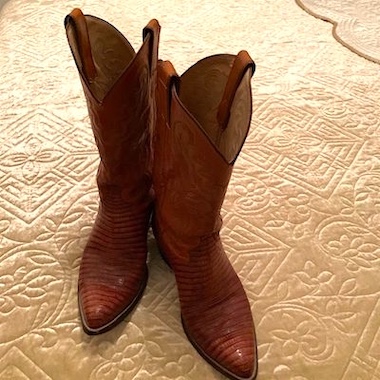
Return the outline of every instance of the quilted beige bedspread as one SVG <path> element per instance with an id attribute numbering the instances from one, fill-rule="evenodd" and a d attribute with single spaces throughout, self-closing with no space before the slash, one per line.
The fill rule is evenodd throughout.
<path id="1" fill-rule="evenodd" d="M 248 50 L 257 63 L 257 70 L 252 82 L 254 111 L 249 137 L 237 162 L 223 208 L 224 224 L 222 235 L 226 250 L 249 295 L 258 335 L 259 380 L 365 380 L 380 379 L 380 66 L 357 55 L 337 42 L 331 34 L 331 25 L 313 17 L 290 0 L 163 0 L 159 1 L 83 0 L 9 0 L 0 13 L 0 379 L 64 380 L 223 379 L 194 350 L 182 330 L 174 275 L 157 254 L 153 240 L 150 236 L 149 281 L 143 299 L 130 317 L 109 333 L 94 337 L 85 336 L 81 328 L 76 300 L 78 264 L 96 213 L 98 200 L 95 180 L 98 158 L 76 69 L 66 42 L 62 19 L 75 6 L 109 21 L 121 30 L 137 49 L 141 42 L 141 30 L 151 18 L 157 18 L 162 26 L 160 56 L 173 62 L 179 73 L 201 58 L 212 54 Z"/>

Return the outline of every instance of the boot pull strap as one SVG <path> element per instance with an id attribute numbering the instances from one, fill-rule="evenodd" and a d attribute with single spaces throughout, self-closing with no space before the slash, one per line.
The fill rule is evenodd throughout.
<path id="1" fill-rule="evenodd" d="M 165 118 L 168 122 L 170 127 L 171 105 L 172 101 L 173 91 L 177 91 L 178 93 L 179 87 L 179 77 L 172 64 L 170 61 L 164 61 L 160 60 L 158 63 L 158 88 L 159 86 L 158 96 L 162 97 L 166 96 L 165 102 L 167 106 L 163 109 L 158 112 L 166 112 Z M 164 93 L 163 95 L 159 89 L 164 88 Z"/>
<path id="2" fill-rule="evenodd" d="M 249 55 L 247 51 L 240 51 L 236 57 L 233 63 L 222 98 L 221 102 L 220 102 L 217 114 L 217 120 L 222 131 L 223 131 L 227 128 L 230 117 L 230 112 L 234 98 L 236 94 L 238 88 L 245 74 L 250 67 L 251 69 L 251 77 L 255 70 L 255 64 L 252 59 Z"/>
<path id="3" fill-rule="evenodd" d="M 158 51 L 159 38 L 160 30 L 160 26 L 157 20 L 156 19 L 152 19 L 143 30 L 143 41 L 149 34 L 150 38 L 150 42 L 149 40 L 150 48 L 150 60 L 149 64 L 151 72 L 153 72 L 157 69 Z"/>
<path id="4" fill-rule="evenodd" d="M 84 74 L 86 78 L 90 82 L 94 80 L 97 74 L 95 65 L 93 60 L 87 25 L 85 17 L 82 12 L 79 8 L 75 8 L 65 19 L 64 23 L 67 31 L 68 26 L 73 26 L 74 31 L 79 55 L 81 60 L 82 69 Z"/>

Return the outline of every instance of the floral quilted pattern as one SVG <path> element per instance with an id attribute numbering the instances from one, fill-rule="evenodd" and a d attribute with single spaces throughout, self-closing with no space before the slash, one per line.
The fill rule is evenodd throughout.
<path id="1" fill-rule="evenodd" d="M 351 0 L 343 2 L 339 0 L 328 1 L 326 0 L 295 0 L 299 5 L 314 16 L 330 22 L 334 25 L 333 29 L 333 33 L 336 39 L 345 46 L 362 56 L 375 62 L 380 63 L 380 49 L 378 40 L 378 36 L 380 31 L 379 23 L 380 13 L 379 7 L 371 0 L 363 0 L 359 1 Z"/>
<path id="2" fill-rule="evenodd" d="M 380 73 L 379 66 L 342 47 L 331 35 L 331 25 L 308 15 L 293 2 L 250 0 L 206 2 L 201 0 L 145 2 L 83 0 L 80 5 L 85 13 L 105 18 L 126 35 L 136 50 L 141 46 L 141 29 L 152 17 L 157 18 L 162 26 L 160 58 L 173 60 L 179 74 L 205 56 L 227 52 L 233 54 L 244 48 L 255 57 L 257 67 L 253 89 L 253 113 L 250 133 L 235 166 L 222 209 L 223 221 L 221 236 L 226 251 L 247 292 L 256 323 L 259 363 L 259 379 L 380 380 L 380 368 L 379 197 L 380 157 Z M 183 332 L 174 275 L 159 256 L 153 238 L 149 235 L 149 280 L 142 300 L 128 320 L 102 336 L 88 337 L 82 332 L 77 307 L 77 283 L 80 258 L 96 217 L 98 198 L 95 176 L 99 162 L 81 86 L 67 44 L 63 23 L 64 16 L 78 5 L 78 1 L 8 0 L 0 12 L 0 254 L 0 379 L 64 380 L 79 379 L 119 380 L 174 379 L 178 380 L 225 379 L 196 353 Z M 377 2 L 357 0 L 358 6 L 373 7 Z M 376 30 L 371 27 L 356 29 L 360 33 Z"/>

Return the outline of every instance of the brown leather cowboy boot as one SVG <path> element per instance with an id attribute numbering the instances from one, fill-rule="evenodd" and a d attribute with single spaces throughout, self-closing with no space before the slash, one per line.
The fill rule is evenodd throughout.
<path id="1" fill-rule="evenodd" d="M 237 55 L 217 55 L 201 60 L 179 77 L 170 62 L 159 62 L 157 91 L 158 118 L 155 132 L 153 182 L 156 197 L 153 224 L 155 234 L 159 248 L 175 274 L 179 294 L 183 327 L 190 341 L 202 356 L 218 370 L 232 379 L 254 379 L 257 372 L 256 340 L 249 301 L 239 279 L 225 253 L 219 235 L 221 224 L 220 211 L 235 161 L 247 136 L 250 124 L 252 109 L 250 80 L 256 67 L 247 52 L 242 51 Z"/>
<path id="2" fill-rule="evenodd" d="M 74 9 L 64 20 L 68 39 L 79 73 L 87 103 L 93 131 L 101 159 L 97 175 L 100 203 L 97 217 L 82 258 L 79 274 L 78 295 L 80 312 L 85 332 L 89 334 L 97 334 L 107 331 L 123 319 L 132 309 L 141 297 L 147 281 L 147 234 L 152 206 L 151 183 L 151 135 L 155 117 L 155 101 L 156 77 L 159 31 L 160 27 L 156 20 L 151 20 L 143 31 L 143 44 L 137 53 L 119 31 L 105 21 L 93 16 L 85 15 L 78 9 Z"/>

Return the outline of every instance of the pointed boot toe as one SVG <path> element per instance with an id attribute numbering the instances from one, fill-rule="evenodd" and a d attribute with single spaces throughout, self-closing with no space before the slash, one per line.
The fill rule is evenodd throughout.
<path id="1" fill-rule="evenodd" d="M 215 359 L 212 360 L 211 364 L 221 372 L 231 379 L 242 380 L 251 380 L 256 377 L 257 369 L 257 356 L 254 350 L 254 342 L 250 334 L 246 334 L 242 335 L 238 334 L 235 336 L 222 338 L 220 342 L 216 341 L 215 344 L 219 346 L 214 348 L 214 352 Z"/>
<path id="2" fill-rule="evenodd" d="M 113 282 L 115 285 L 111 287 L 107 285 L 102 285 L 98 283 L 91 283 L 85 284 L 83 280 L 79 283 L 78 296 L 79 309 L 83 327 L 85 332 L 90 335 L 96 335 L 110 330 L 128 315 L 136 305 L 142 296 L 147 282 L 147 267 L 140 277 L 140 283 L 131 277 L 126 284 L 122 278 L 112 280 L 106 279 L 107 283 Z"/>
<path id="3" fill-rule="evenodd" d="M 227 336 L 215 338 L 218 334 L 213 334 L 214 338 L 211 344 L 208 345 L 195 340 L 184 323 L 183 324 L 184 330 L 189 340 L 201 356 L 215 368 L 229 378 L 235 380 L 252 380 L 256 378 L 257 372 L 257 355 L 255 347 L 255 342 L 251 334 L 234 334 L 231 336 Z"/>
<path id="4" fill-rule="evenodd" d="M 83 326 L 87 334 L 94 335 L 107 330 L 107 327 L 112 325 L 112 321 L 113 321 L 118 317 L 114 313 L 115 308 L 113 302 L 110 306 L 110 302 L 106 295 L 101 296 L 98 291 L 91 291 L 90 289 L 88 297 L 79 297 L 79 308 Z M 99 301 L 103 298 L 103 302 Z"/>
<path id="5" fill-rule="evenodd" d="M 108 214 L 106 205 L 102 204 L 92 232 L 83 254 L 79 272 L 78 289 L 78 298 L 81 317 L 85 332 L 92 335 L 106 332 L 121 321 L 128 313 L 132 311 L 143 294 L 147 281 L 146 248 L 144 240 L 146 220 L 131 216 L 122 218 L 122 224 L 116 217 L 112 220 Z M 134 220 L 133 224 L 126 222 L 128 220 Z M 131 231 L 140 231 L 132 234 Z"/>
<path id="6" fill-rule="evenodd" d="M 243 380 L 251 380 L 256 378 L 257 370 L 256 354 L 253 351 L 251 343 L 251 347 L 245 347 L 235 348 L 229 353 L 227 349 L 226 355 L 228 355 L 225 359 L 221 371 L 225 371 L 226 375 L 233 379 Z"/>
<path id="7" fill-rule="evenodd" d="M 198 301 L 198 307 L 184 308 L 182 313 L 186 313 L 188 323 L 183 316 L 182 321 L 184 330 L 190 341 L 200 354 L 214 367 L 231 379 L 240 380 L 251 380 L 256 377 L 257 369 L 257 357 L 255 331 L 248 300 L 242 287 L 239 286 L 241 282 L 236 282 L 230 286 L 237 288 L 233 295 L 222 301 L 218 301 L 216 305 L 212 306 L 209 300 L 205 299 Z M 228 274 L 224 274 L 224 278 L 229 278 Z"/>

